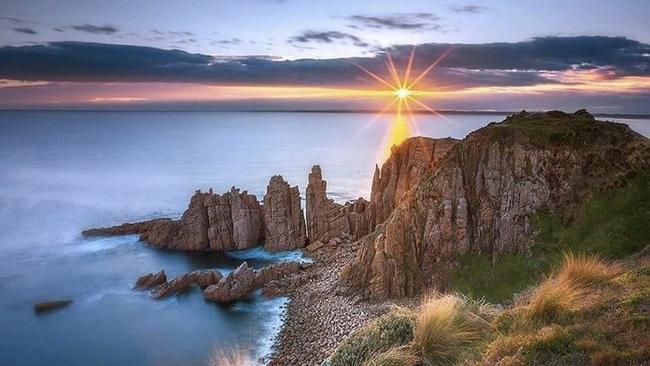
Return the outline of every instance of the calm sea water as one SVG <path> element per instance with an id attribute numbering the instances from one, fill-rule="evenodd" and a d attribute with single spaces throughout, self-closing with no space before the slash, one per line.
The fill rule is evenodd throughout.
<path id="1" fill-rule="evenodd" d="M 165 269 L 169 276 L 195 269 L 214 268 L 227 273 L 245 260 L 256 267 L 283 260 L 301 258 L 298 252 L 272 254 L 258 249 L 224 255 L 175 253 L 152 249 L 139 242 L 136 236 L 84 239 L 79 234 L 83 229 L 161 216 L 180 216 L 195 189 L 224 191 L 235 185 L 261 197 L 271 175 L 280 174 L 304 193 L 308 172 L 312 164 L 321 164 L 331 196 L 340 201 L 368 195 L 374 165 L 391 119 L 388 115 L 366 128 L 374 115 L 363 114 L 148 112 L 0 112 L 0 365 L 206 365 L 212 353 L 235 348 L 252 351 L 257 357 L 268 352 L 287 299 L 265 299 L 258 295 L 227 307 L 205 302 L 198 290 L 160 301 L 151 300 L 147 294 L 130 290 L 135 280 L 140 274 Z M 447 120 L 432 116 L 415 116 L 422 136 L 462 138 L 469 132 L 489 122 L 502 120 L 502 116 L 450 115 Z M 55 298 L 74 298 L 69 307 L 37 317 L 31 308 L 35 302 Z M 650 136 L 650 120 L 628 120 L 635 130 Z"/>

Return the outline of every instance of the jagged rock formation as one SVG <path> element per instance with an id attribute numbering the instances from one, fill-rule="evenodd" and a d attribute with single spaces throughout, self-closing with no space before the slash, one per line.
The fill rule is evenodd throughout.
<path id="1" fill-rule="evenodd" d="M 350 233 L 350 225 L 343 205 L 335 203 L 332 199 L 326 198 L 327 182 L 323 180 L 320 166 L 316 165 L 311 168 L 308 178 L 308 185 L 306 189 L 307 232 L 310 243 L 315 241 L 328 242 L 330 239 L 343 236 Z"/>
<path id="2" fill-rule="evenodd" d="M 150 273 L 142 276 L 138 278 L 135 285 L 135 289 L 144 290 L 153 288 L 167 282 L 167 278 L 164 270 L 159 271 L 161 272 L 155 273 Z"/>
<path id="3" fill-rule="evenodd" d="M 257 289 L 272 281 L 279 279 L 290 274 L 296 273 L 306 266 L 296 262 L 287 262 L 271 265 L 256 271 L 250 268 L 246 261 L 236 269 L 225 277 L 221 278 L 219 282 L 207 287 L 204 291 L 204 296 L 206 300 L 213 301 L 219 303 L 228 303 L 248 297 Z"/>
<path id="4" fill-rule="evenodd" d="M 280 175 L 271 177 L 263 203 L 263 213 L 265 233 L 265 239 L 264 244 L 265 248 L 275 251 L 280 250 L 288 250 L 303 247 L 307 241 L 306 234 L 304 216 L 300 201 L 300 193 L 297 186 L 291 187 Z"/>
<path id="5" fill-rule="evenodd" d="M 159 299 L 173 295 L 186 290 L 195 284 L 204 289 L 219 282 L 223 276 L 218 271 L 210 270 L 198 270 L 179 275 L 171 281 L 165 282 L 154 288 L 152 293 L 154 298 Z"/>
<path id="6" fill-rule="evenodd" d="M 472 133 L 448 152 L 420 181 L 418 185 L 407 193 L 400 204 L 377 230 L 363 239 L 362 248 L 356 260 L 342 272 L 343 281 L 363 295 L 375 298 L 411 296 L 419 292 L 433 279 L 437 269 L 444 267 L 453 254 L 471 252 L 493 255 L 510 251 L 526 251 L 533 242 L 532 223 L 533 215 L 542 208 L 568 217 L 595 190 L 618 185 L 637 173 L 650 167 L 650 142 L 623 124 L 597 121 L 584 110 L 573 114 L 558 112 L 516 114 L 499 123 L 493 123 Z"/>

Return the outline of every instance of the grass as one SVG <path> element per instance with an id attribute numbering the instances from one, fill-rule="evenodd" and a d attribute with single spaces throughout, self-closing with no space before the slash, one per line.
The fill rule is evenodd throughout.
<path id="1" fill-rule="evenodd" d="M 441 296 L 435 295 L 424 302 L 417 319 L 414 335 L 413 347 L 420 357 L 423 364 L 427 366 L 433 366 L 450 365 L 457 361 L 471 344 L 480 338 L 484 330 L 488 327 L 488 323 L 477 314 L 472 312 L 467 300 L 455 295 L 447 295 Z"/>
<path id="2" fill-rule="evenodd" d="M 464 366 L 495 365 L 505 366 L 534 365 L 572 366 L 589 365 L 645 365 L 650 358 L 650 348 L 648 312 L 650 304 L 650 257 L 647 250 L 643 255 L 628 259 L 623 264 L 591 255 L 565 253 L 557 265 L 550 269 L 543 280 L 508 307 L 496 308 L 460 295 L 435 295 L 428 297 L 414 313 L 403 309 L 412 323 L 412 340 L 404 342 L 385 342 L 392 330 L 384 316 L 365 327 L 363 333 L 372 332 L 372 337 L 359 337 L 357 332 L 343 342 L 335 354 L 344 348 L 348 358 L 355 358 L 349 353 L 359 352 L 357 359 L 365 359 L 360 365 L 371 366 L 460 365 Z M 352 343 L 360 340 L 376 344 L 357 347 Z"/>
<path id="3" fill-rule="evenodd" d="M 347 338 L 342 343 L 324 364 L 328 366 L 355 366 L 362 365 L 373 357 L 387 351 L 395 347 L 403 346 L 412 340 L 415 321 L 415 314 L 410 310 L 401 307 L 397 307 L 386 314 L 381 316 L 373 322 L 354 332 Z"/>
<path id="4" fill-rule="evenodd" d="M 510 299 L 514 294 L 522 291 L 540 281 L 545 273 L 562 261 L 564 253 L 570 250 L 580 255 L 587 254 L 594 254 L 606 259 L 620 259 L 637 252 L 650 243 L 650 173 L 646 173 L 635 178 L 627 185 L 609 194 L 599 194 L 592 198 L 577 215 L 573 223 L 564 223 L 558 216 L 547 213 L 538 214 L 534 221 L 538 233 L 537 242 L 529 255 L 519 254 L 505 254 L 499 257 L 493 262 L 491 256 L 468 254 L 456 257 L 460 267 L 450 275 L 450 286 L 456 291 L 477 298 L 482 297 L 491 302 L 500 302 Z"/>

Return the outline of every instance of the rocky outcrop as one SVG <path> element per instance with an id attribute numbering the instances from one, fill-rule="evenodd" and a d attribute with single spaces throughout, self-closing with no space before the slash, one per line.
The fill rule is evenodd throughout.
<path id="1" fill-rule="evenodd" d="M 60 300 L 53 300 L 36 303 L 33 308 L 35 313 L 39 314 L 48 312 L 66 307 L 74 301 L 71 299 L 62 299 Z"/>
<path id="2" fill-rule="evenodd" d="M 230 303 L 250 296 L 255 290 L 264 286 L 269 283 L 283 278 L 287 276 L 298 272 L 309 265 L 296 262 L 287 262 L 271 265 L 258 270 L 251 269 L 245 261 L 239 267 L 215 284 L 208 287 L 204 290 L 204 296 L 207 300 L 219 303 Z"/>
<path id="3" fill-rule="evenodd" d="M 140 290 L 150 289 L 158 286 L 163 284 L 167 282 L 167 278 L 164 270 L 159 271 L 161 272 L 155 273 L 150 273 L 142 276 L 137 279 L 136 283 L 134 288 Z"/>
<path id="4" fill-rule="evenodd" d="M 204 297 L 208 300 L 220 303 L 227 303 L 247 297 L 256 289 L 256 276 L 254 270 L 250 268 L 246 262 L 244 262 L 236 269 L 220 280 L 217 284 L 207 287 L 204 291 Z"/>
<path id="5" fill-rule="evenodd" d="M 376 165 L 371 190 L 371 199 L 372 205 L 368 215 L 373 226 L 383 223 L 402 200 L 407 191 L 417 185 L 420 181 L 451 148 L 460 141 L 452 138 L 436 139 L 424 137 L 415 137 L 406 140 L 398 146 L 392 146 L 390 157 L 384 163 L 380 170 Z"/>
<path id="6" fill-rule="evenodd" d="M 308 185 L 306 189 L 306 195 L 307 233 L 310 244 L 315 241 L 328 242 L 330 239 L 343 236 L 350 233 L 350 224 L 343 205 L 337 203 L 327 197 L 327 182 L 323 180 L 320 166 L 314 165 L 308 177 Z"/>
<path id="7" fill-rule="evenodd" d="M 174 295 L 187 290 L 195 284 L 204 289 L 219 282 L 223 276 L 219 272 L 212 270 L 196 271 L 185 273 L 179 275 L 171 281 L 163 283 L 155 288 L 152 293 L 154 298 L 159 299 Z"/>
<path id="8" fill-rule="evenodd" d="M 255 196 L 234 188 L 222 195 L 214 194 L 211 189 L 206 193 L 198 191 L 193 195 L 187 208 L 180 220 L 158 219 L 137 223 L 130 223 L 112 227 L 87 230 L 81 233 L 86 236 L 140 234 L 140 239 L 156 247 L 165 249 L 199 251 L 204 250 L 216 250 L 221 251 L 245 249 L 255 246 L 261 242 L 263 234 L 262 208 Z"/>
<path id="9" fill-rule="evenodd" d="M 453 254 L 471 252 L 496 256 L 500 253 L 513 251 L 526 252 L 533 243 L 533 214 L 544 208 L 568 218 L 594 191 L 619 185 L 639 172 L 650 168 L 650 146 L 648 140 L 622 124 L 597 121 L 585 111 L 573 114 L 559 112 L 539 113 L 520 113 L 476 131 L 455 146 L 423 177 L 415 188 L 407 192 L 402 201 L 374 233 L 365 237 L 358 257 L 342 273 L 343 281 L 362 295 L 377 298 L 411 296 L 423 290 L 434 278 L 438 270 L 446 265 Z"/>
<path id="10" fill-rule="evenodd" d="M 271 178 L 263 201 L 263 212 L 265 235 L 264 247 L 272 251 L 285 250 L 289 250 L 303 247 L 307 241 L 303 211 L 301 207 L 299 190 L 297 186 L 291 187 L 281 176 L 277 175 Z"/>

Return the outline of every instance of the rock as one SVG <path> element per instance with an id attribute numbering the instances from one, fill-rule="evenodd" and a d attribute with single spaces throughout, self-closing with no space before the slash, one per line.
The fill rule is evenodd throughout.
<path id="1" fill-rule="evenodd" d="M 34 312 L 38 314 L 48 312 L 65 307 L 72 303 L 74 301 L 71 299 L 61 299 L 59 300 L 52 300 L 38 303 L 34 305 Z"/>
<path id="2" fill-rule="evenodd" d="M 460 141 L 452 138 L 436 139 L 424 137 L 416 137 L 405 140 L 400 146 L 392 146 L 391 155 L 384 163 L 380 169 L 376 166 L 372 184 L 371 197 L 372 206 L 369 220 L 372 226 L 382 224 L 404 197 L 405 193 L 418 184 L 421 180 L 452 147 Z"/>
<path id="3" fill-rule="evenodd" d="M 326 244 L 318 240 L 317 240 L 308 246 L 306 248 L 307 251 L 312 252 L 316 251 L 321 248 Z"/>
<path id="4" fill-rule="evenodd" d="M 292 187 L 280 176 L 273 176 L 270 181 L 267 187 L 267 192 L 264 197 L 263 212 L 265 232 L 265 241 L 264 245 L 266 249 L 274 251 L 281 250 L 289 250 L 303 247 L 306 242 L 306 233 L 303 213 L 300 202 L 300 194 L 297 186 Z"/>
<path id="5" fill-rule="evenodd" d="M 333 238 L 342 236 L 350 233 L 350 225 L 343 205 L 335 203 L 332 199 L 328 199 L 326 194 L 327 186 L 327 182 L 323 180 L 320 166 L 314 165 L 308 177 L 308 185 L 306 189 L 307 234 L 310 243 L 317 241 L 327 242 Z"/>
<path id="6" fill-rule="evenodd" d="M 223 276 L 220 272 L 213 270 L 198 270 L 190 273 L 194 278 L 194 283 L 198 285 L 202 289 L 204 289 L 219 282 Z"/>
<path id="7" fill-rule="evenodd" d="M 153 288 L 158 286 L 168 281 L 167 280 L 164 270 L 159 271 L 161 272 L 155 273 L 150 273 L 142 276 L 138 278 L 135 285 L 135 289 L 144 290 Z"/>
<path id="8" fill-rule="evenodd" d="M 256 289 L 256 276 L 254 271 L 248 266 L 247 262 L 244 262 L 236 269 L 225 277 L 222 278 L 217 284 L 209 286 L 204 291 L 204 297 L 208 300 L 220 303 L 227 303 L 247 297 Z"/>
<path id="9" fill-rule="evenodd" d="M 255 272 L 255 283 L 256 287 L 261 287 L 268 282 L 276 280 L 286 276 L 290 274 L 296 273 L 303 268 L 300 263 L 296 262 L 284 262 L 265 267 Z"/>
<path id="10" fill-rule="evenodd" d="M 152 294 L 155 299 L 160 299 L 185 291 L 195 284 L 204 289 L 219 282 L 219 280 L 223 277 L 219 272 L 212 270 L 201 271 L 200 270 L 181 274 L 174 279 L 159 286 L 153 290 Z"/>
<path id="11" fill-rule="evenodd" d="M 568 220 L 594 191 L 603 190 L 622 184 L 623 180 L 650 168 L 650 144 L 648 139 L 634 132 L 626 125 L 595 120 L 587 113 L 567 114 L 555 111 L 546 113 L 524 113 L 508 117 L 504 122 L 491 124 L 472 133 L 449 151 L 420 180 L 417 186 L 405 193 L 400 203 L 377 230 L 363 239 L 356 259 L 342 271 L 342 280 L 352 289 L 363 296 L 381 299 L 416 295 L 431 284 L 439 270 L 450 264 L 454 255 L 471 252 L 496 256 L 505 252 L 527 252 L 534 241 L 532 216 L 541 209 L 547 209 Z M 390 205 L 391 200 L 384 200 L 382 204 Z"/>
<path id="12" fill-rule="evenodd" d="M 82 232 L 82 235 L 87 236 L 107 236 L 126 235 L 141 234 L 151 229 L 151 227 L 158 223 L 162 223 L 164 225 L 172 221 L 170 218 L 163 218 L 161 219 L 156 219 L 135 223 L 127 223 L 116 226 L 110 227 L 89 229 Z"/>

